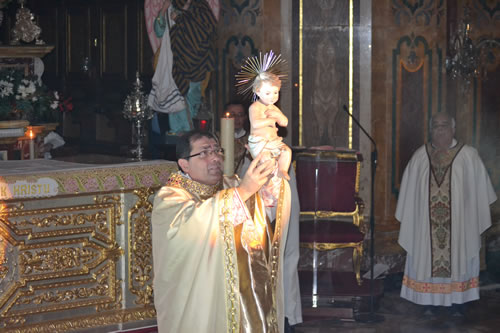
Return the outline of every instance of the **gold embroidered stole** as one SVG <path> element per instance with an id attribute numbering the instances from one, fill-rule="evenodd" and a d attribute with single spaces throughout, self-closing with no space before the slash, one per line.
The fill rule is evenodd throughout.
<path id="1" fill-rule="evenodd" d="M 451 185 L 452 165 L 455 158 L 463 146 L 463 144 L 458 144 L 446 151 L 439 151 L 433 147 L 430 143 L 427 143 L 426 149 L 430 163 L 429 184 L 429 211 L 430 229 L 431 245 L 432 277 L 447 278 L 451 277 L 451 196 Z"/>
<path id="2" fill-rule="evenodd" d="M 167 181 L 166 186 L 169 186 L 178 188 L 182 188 L 201 200 L 205 200 L 214 196 L 218 191 L 222 189 L 222 182 L 215 185 L 206 185 L 190 179 L 178 172 L 171 175 Z"/>
<path id="3" fill-rule="evenodd" d="M 280 253 L 281 235 L 281 225 L 282 221 L 281 214 L 284 196 L 284 184 L 282 180 L 281 190 L 279 195 L 275 228 L 274 233 L 264 211 L 258 207 L 264 208 L 263 199 L 257 195 L 246 203 L 256 208 L 252 210 L 253 219 L 235 227 L 235 242 L 237 254 L 241 300 L 241 323 L 240 332 L 262 333 L 273 332 L 278 332 L 276 292 L 276 288 Z"/>

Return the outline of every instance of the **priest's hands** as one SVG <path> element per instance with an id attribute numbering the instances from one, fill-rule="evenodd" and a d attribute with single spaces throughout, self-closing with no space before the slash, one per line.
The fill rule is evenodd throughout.
<path id="1" fill-rule="evenodd" d="M 275 167 L 275 161 L 271 159 L 261 163 L 260 162 L 262 157 L 266 154 L 260 153 L 251 163 L 247 171 L 244 176 L 242 181 L 240 185 L 236 188 L 242 200 L 245 201 L 251 197 L 255 193 L 269 180 Z"/>

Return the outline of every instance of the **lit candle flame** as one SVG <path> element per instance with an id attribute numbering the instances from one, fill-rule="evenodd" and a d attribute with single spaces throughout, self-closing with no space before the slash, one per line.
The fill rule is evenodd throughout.
<path id="1" fill-rule="evenodd" d="M 228 112 L 226 112 L 225 116 L 226 114 L 226 118 L 230 118 L 230 113 Z"/>
<path id="2" fill-rule="evenodd" d="M 31 140 L 32 139 L 34 138 L 34 134 L 32 130 L 30 128 L 29 132 L 29 136 Z"/>

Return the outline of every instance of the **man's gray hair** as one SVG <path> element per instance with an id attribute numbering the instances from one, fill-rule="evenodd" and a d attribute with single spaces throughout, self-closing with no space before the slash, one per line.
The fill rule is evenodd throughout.
<path id="1" fill-rule="evenodd" d="M 435 117 L 435 116 L 444 114 L 450 118 L 451 122 L 452 129 L 456 130 L 455 129 L 456 127 L 456 123 L 455 118 L 448 113 L 444 112 L 440 112 L 431 116 L 430 120 L 429 121 L 429 130 L 432 130 L 432 126 L 433 120 Z"/>

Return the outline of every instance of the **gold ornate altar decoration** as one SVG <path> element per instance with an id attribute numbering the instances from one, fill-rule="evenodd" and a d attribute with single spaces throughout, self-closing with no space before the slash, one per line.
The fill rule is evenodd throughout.
<path id="1" fill-rule="evenodd" d="M 43 173 L 35 175 L 11 175 L 0 178 L 0 273 L 0 332 L 64 332 L 86 328 L 98 328 L 104 332 L 124 328 L 141 327 L 155 324 L 155 315 L 153 303 L 153 280 L 150 217 L 155 192 L 177 168 L 173 162 L 158 161 L 87 169 Z"/>

